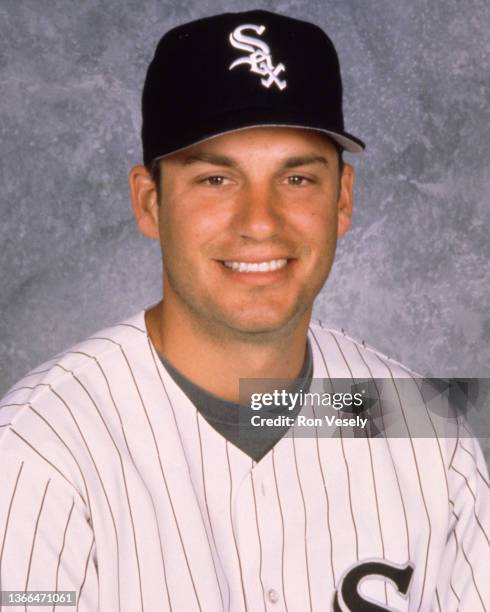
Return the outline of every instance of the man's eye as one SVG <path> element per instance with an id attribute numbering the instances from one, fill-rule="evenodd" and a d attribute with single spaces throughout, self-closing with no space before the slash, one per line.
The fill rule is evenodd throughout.
<path id="1" fill-rule="evenodd" d="M 225 184 L 226 178 L 226 177 L 218 175 L 214 175 L 205 178 L 200 182 L 213 186 L 220 186 L 224 184 Z"/>
<path id="2" fill-rule="evenodd" d="M 287 182 L 289 185 L 296 186 L 303 186 L 311 182 L 309 179 L 303 176 L 299 175 L 293 175 L 287 177 Z"/>

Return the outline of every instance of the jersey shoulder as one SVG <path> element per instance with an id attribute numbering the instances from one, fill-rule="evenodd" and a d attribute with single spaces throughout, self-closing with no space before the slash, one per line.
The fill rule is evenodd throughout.
<path id="1" fill-rule="evenodd" d="M 61 389 L 65 390 L 77 387 L 73 382 L 77 375 L 87 375 L 90 379 L 90 369 L 96 370 L 102 361 L 110 366 L 111 361 L 123 347 L 130 347 L 148 340 L 144 319 L 144 311 L 140 311 L 132 316 L 109 327 L 99 330 L 84 340 L 70 347 L 49 360 L 36 367 L 25 375 L 11 387 L 0 401 L 0 439 L 10 424 L 22 417 L 29 406 L 41 405 L 43 396 Z"/>
<path id="2" fill-rule="evenodd" d="M 329 327 L 319 320 L 312 320 L 309 329 L 309 337 L 313 352 L 315 362 L 323 365 L 318 370 L 326 369 L 333 376 L 381 378 L 422 378 L 422 375 L 370 346 L 364 340 L 358 341 L 347 334 L 343 329 L 339 331 Z"/>
<path id="3" fill-rule="evenodd" d="M 90 478 L 86 468 L 97 461 L 92 459 L 94 453 L 98 452 L 99 461 L 106 451 L 109 432 L 116 430 L 115 419 L 110 409 L 119 400 L 123 406 L 130 378 L 125 369 L 125 358 L 130 362 L 141 362 L 140 355 L 149 351 L 143 311 L 121 322 L 92 334 L 89 338 L 69 348 L 52 359 L 35 368 L 15 384 L 0 401 L 0 465 L 23 470 L 23 478 L 33 486 L 42 478 L 57 481 L 58 489 L 87 502 L 86 483 Z"/>
<path id="4" fill-rule="evenodd" d="M 426 440 L 421 444 L 431 445 L 441 449 L 448 464 L 454 452 L 460 433 L 462 419 L 447 402 L 446 397 L 440 391 L 444 386 L 439 387 L 436 379 L 427 378 L 370 346 L 366 342 L 353 339 L 343 330 L 339 331 L 325 326 L 321 321 L 315 320 L 310 323 L 309 337 L 314 357 L 314 379 L 348 379 L 357 384 L 367 381 L 374 382 L 368 388 L 374 399 L 380 401 L 374 405 L 381 411 L 379 415 L 372 411 L 378 423 L 382 412 L 382 427 L 386 435 L 394 438 L 405 439 L 417 438 Z"/>

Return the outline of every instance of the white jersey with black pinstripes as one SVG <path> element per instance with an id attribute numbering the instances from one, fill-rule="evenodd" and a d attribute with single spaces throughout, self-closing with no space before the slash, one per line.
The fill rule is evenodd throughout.
<path id="1" fill-rule="evenodd" d="M 367 439 L 285 437 L 257 464 L 208 425 L 164 369 L 146 333 L 143 311 L 124 322 L 97 334 L 26 376 L 2 400 L 0 414 L 0 590 L 75 590 L 79 594 L 77 611 L 130 612 L 305 611 L 365 609 L 346 595 L 357 570 L 369 575 L 361 587 L 362 597 L 379 603 L 376 609 L 470 611 L 490 609 L 488 570 L 490 566 L 488 474 L 478 444 L 472 439 L 427 438 Z M 411 377 L 406 369 L 343 335 L 312 323 L 310 333 L 315 377 Z M 395 576 L 411 577 L 406 596 Z"/>

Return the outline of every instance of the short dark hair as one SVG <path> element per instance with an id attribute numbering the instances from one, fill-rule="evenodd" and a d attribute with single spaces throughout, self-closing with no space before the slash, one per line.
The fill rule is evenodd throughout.
<path id="1" fill-rule="evenodd" d="M 157 194 L 158 204 L 160 203 L 161 181 L 161 157 L 151 161 L 146 167 L 150 175 L 153 182 L 154 182 Z"/>
<path id="2" fill-rule="evenodd" d="M 336 142 L 332 141 L 337 151 L 338 157 L 339 171 L 339 175 L 341 175 L 345 164 L 344 163 L 343 154 L 344 150 L 343 147 Z"/>
<path id="3" fill-rule="evenodd" d="M 162 158 L 158 158 L 153 160 L 145 166 L 147 169 L 155 185 L 156 190 L 157 194 L 157 201 L 160 205 L 161 185 L 162 175 L 161 166 L 161 162 Z M 339 176 L 341 175 L 344 167 L 343 153 L 344 149 L 336 142 L 330 139 L 332 143 L 335 147 L 337 151 L 338 155 L 339 171 Z"/>

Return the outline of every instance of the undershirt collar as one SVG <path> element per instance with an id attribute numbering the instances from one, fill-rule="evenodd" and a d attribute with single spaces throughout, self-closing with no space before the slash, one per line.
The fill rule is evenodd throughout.
<path id="1" fill-rule="evenodd" d="M 276 426 L 268 428 L 266 436 L 262 430 L 257 436 L 257 429 L 250 426 L 250 408 L 242 406 L 238 403 L 224 400 L 195 384 L 187 378 L 159 353 L 160 360 L 171 377 L 187 396 L 202 416 L 213 428 L 230 442 L 247 454 L 255 461 L 259 461 L 289 430 L 290 426 Z M 311 383 L 313 370 L 313 360 L 310 343 L 307 339 L 307 348 L 304 362 L 301 371 L 296 379 L 286 390 L 290 393 L 295 393 L 301 391 L 308 391 Z M 291 411 L 288 406 L 274 407 L 263 407 L 259 413 L 264 417 L 276 417 L 282 415 L 295 418 L 302 407 L 299 402 Z"/>

